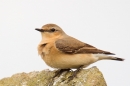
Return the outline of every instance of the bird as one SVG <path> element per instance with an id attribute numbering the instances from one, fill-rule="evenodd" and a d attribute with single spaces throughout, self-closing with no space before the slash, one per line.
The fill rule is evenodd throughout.
<path id="1" fill-rule="evenodd" d="M 51 23 L 43 25 L 41 28 L 36 28 L 34 29 L 40 32 L 41 32 L 42 39 L 39 44 L 38 47 L 38 53 L 47 65 L 53 68 L 61 69 L 60 70 L 60 72 L 66 70 L 73 69 L 77 69 L 77 73 L 81 68 L 82 69 L 86 67 L 95 62 L 102 60 L 109 60 L 124 61 L 124 59 L 122 58 L 116 57 L 114 56 L 115 54 L 108 51 L 105 51 L 97 48 L 89 44 L 83 42 L 77 39 L 66 34 L 61 27 L 55 24 Z M 56 75 L 57 76 L 59 73 L 56 74 Z M 76 73 L 74 74 L 75 76 L 76 74 Z"/>

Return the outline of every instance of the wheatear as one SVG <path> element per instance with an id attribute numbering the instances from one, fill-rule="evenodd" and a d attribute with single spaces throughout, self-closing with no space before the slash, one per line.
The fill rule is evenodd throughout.
<path id="1" fill-rule="evenodd" d="M 83 67 L 81 68 L 83 68 L 97 61 L 102 60 L 113 60 L 122 61 L 125 59 L 111 56 L 116 54 L 106 51 L 105 51 L 98 49 L 95 47 L 86 43 L 80 41 L 72 37 L 67 35 L 58 25 L 54 24 L 47 24 L 41 27 L 43 28 L 37 28 L 34 30 L 40 31 L 42 36 L 42 39 L 39 45 L 38 46 L 38 50 L 39 56 L 40 54 L 43 60 L 44 60 L 47 65 L 53 68 L 64 69 L 70 69 L 75 68 L 75 69 Z"/>

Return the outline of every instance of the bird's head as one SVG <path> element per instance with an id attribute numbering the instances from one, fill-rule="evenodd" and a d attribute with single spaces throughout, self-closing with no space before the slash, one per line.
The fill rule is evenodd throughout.
<path id="1" fill-rule="evenodd" d="M 58 25 L 54 24 L 45 24 L 47 25 L 43 25 L 42 28 L 37 28 L 34 30 L 40 31 L 43 39 L 51 39 L 52 37 L 52 39 L 55 38 L 56 38 L 65 34 L 65 33 Z"/>

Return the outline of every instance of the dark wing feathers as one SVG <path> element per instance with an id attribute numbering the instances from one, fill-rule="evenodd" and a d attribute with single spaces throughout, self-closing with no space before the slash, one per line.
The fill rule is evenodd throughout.
<path id="1" fill-rule="evenodd" d="M 114 55 L 116 54 L 106 51 L 100 50 L 96 48 L 91 49 L 93 48 L 90 49 L 86 47 L 84 47 L 82 48 L 76 51 L 78 52 L 75 53 L 87 53 L 100 54 L 107 54 Z"/>
<path id="2" fill-rule="evenodd" d="M 87 53 L 98 54 L 100 53 L 101 54 L 105 54 L 114 55 L 114 53 L 109 52 L 98 49 L 97 48 L 90 45 L 82 42 L 74 38 L 70 37 L 67 37 L 63 39 L 59 39 L 54 43 L 56 44 L 56 48 L 57 48 L 61 51 L 65 53 L 74 54 L 78 54 L 85 53 L 83 54 Z"/>

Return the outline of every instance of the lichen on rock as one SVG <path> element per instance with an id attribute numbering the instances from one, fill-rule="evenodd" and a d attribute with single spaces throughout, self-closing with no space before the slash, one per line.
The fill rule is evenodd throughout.
<path id="1" fill-rule="evenodd" d="M 28 73 L 20 73 L 13 75 L 10 77 L 1 79 L 0 82 L 0 86 L 107 86 L 102 74 L 97 67 L 94 66 L 94 67 L 87 69 L 82 69 L 77 75 L 77 77 L 76 77 L 72 80 L 68 82 L 68 77 L 72 75 L 73 73 L 73 71 L 66 71 L 62 73 L 59 77 L 55 77 L 54 79 L 51 78 L 55 75 L 55 71 L 57 70 L 52 71 L 48 70 L 44 70 L 39 72 L 40 71 L 35 71 Z"/>

